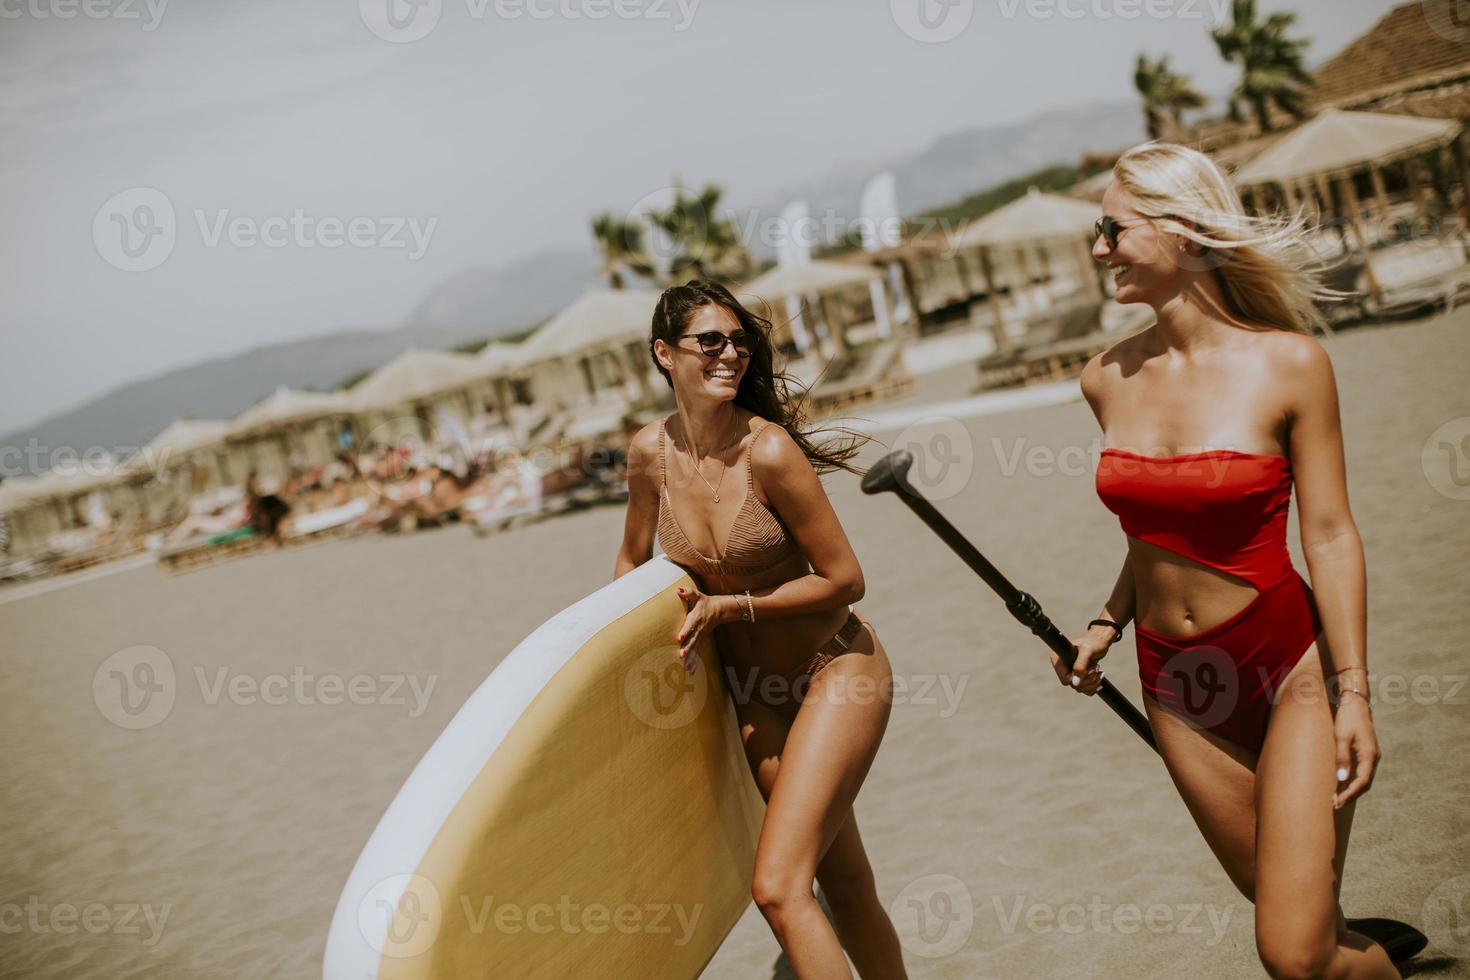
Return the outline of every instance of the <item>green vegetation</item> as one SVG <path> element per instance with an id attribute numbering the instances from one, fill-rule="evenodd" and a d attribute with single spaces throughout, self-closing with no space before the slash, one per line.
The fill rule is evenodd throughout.
<path id="1" fill-rule="evenodd" d="M 1207 100 L 1193 86 L 1187 77 L 1170 70 L 1167 54 L 1151 62 L 1146 55 L 1140 53 L 1135 66 L 1134 85 L 1143 100 L 1146 129 L 1151 140 L 1163 136 L 1165 119 L 1172 119 L 1176 125 L 1182 125 L 1183 110 L 1202 107 Z"/>
<path id="2" fill-rule="evenodd" d="M 1292 38 L 1286 34 L 1297 18 L 1293 12 L 1275 12 L 1262 21 L 1257 16 L 1255 0 L 1234 0 L 1231 26 L 1212 30 L 1211 35 L 1222 58 L 1240 65 L 1242 74 L 1230 100 L 1230 119 L 1237 121 L 1241 119 L 1240 102 L 1251 105 L 1262 133 L 1271 130 L 1270 109 L 1273 105 L 1298 119 L 1304 118 L 1306 113 L 1304 86 L 1311 84 L 1312 77 L 1303 64 L 1304 52 L 1309 42 L 1303 38 Z"/>

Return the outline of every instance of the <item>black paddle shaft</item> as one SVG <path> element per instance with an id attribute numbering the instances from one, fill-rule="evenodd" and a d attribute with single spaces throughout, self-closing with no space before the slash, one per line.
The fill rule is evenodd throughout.
<path id="1" fill-rule="evenodd" d="M 913 455 L 904 449 L 885 456 L 867 473 L 862 482 L 862 490 L 869 495 L 892 491 L 974 571 L 1003 601 L 1013 616 L 1039 638 L 1071 668 L 1075 663 L 1076 653 L 1072 644 L 1046 615 L 1035 597 L 1018 589 L 950 522 L 907 481 L 907 473 L 913 461 Z M 1096 695 L 1156 752 L 1157 747 L 1151 727 L 1143 713 L 1109 682 L 1104 679 Z"/>

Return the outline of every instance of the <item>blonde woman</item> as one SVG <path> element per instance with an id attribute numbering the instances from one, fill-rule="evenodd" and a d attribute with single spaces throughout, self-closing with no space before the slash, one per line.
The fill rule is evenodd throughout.
<path id="1" fill-rule="evenodd" d="M 1390 978 L 1399 976 L 1382 946 L 1348 930 L 1337 900 L 1355 800 L 1370 787 L 1381 756 L 1370 709 L 1365 640 L 1365 569 L 1362 545 L 1349 508 L 1336 386 L 1329 357 L 1311 335 L 1320 288 L 1308 272 L 1300 222 L 1248 218 L 1230 182 L 1206 156 L 1184 147 L 1150 142 L 1121 155 L 1105 194 L 1092 255 L 1112 270 L 1119 303 L 1148 303 L 1158 323 L 1093 359 L 1083 371 L 1081 386 L 1103 432 L 1097 492 L 1120 519 L 1129 549 L 1121 572 L 1099 617 L 1075 643 L 1079 654 L 1072 672 L 1053 657 L 1059 680 L 1085 695 L 1096 693 L 1106 650 L 1133 620 L 1146 709 L 1168 771 L 1206 841 L 1236 886 L 1255 904 L 1256 947 L 1262 964 L 1272 977 Z M 1285 541 L 1293 485 L 1311 588 L 1292 566 Z"/>
<path id="2" fill-rule="evenodd" d="M 712 634 L 728 674 L 748 763 L 768 804 L 755 859 L 752 895 L 799 978 L 851 978 L 844 949 L 863 978 L 905 978 L 898 938 L 881 902 L 851 807 L 879 747 L 890 712 L 891 668 L 874 628 L 851 607 L 864 592 L 862 570 L 818 478 L 818 470 L 850 469 L 856 446 L 814 445 L 774 368 L 769 325 L 718 284 L 696 281 L 664 291 L 652 319 L 651 355 L 675 394 L 677 412 L 642 429 L 629 444 L 629 503 L 615 578 L 651 559 L 655 531 L 669 558 L 688 569 L 700 588 L 683 593 L 687 615 L 676 637 L 687 671 L 695 671 L 701 638 Z M 813 895 L 815 877 L 833 913 L 830 925 Z"/>

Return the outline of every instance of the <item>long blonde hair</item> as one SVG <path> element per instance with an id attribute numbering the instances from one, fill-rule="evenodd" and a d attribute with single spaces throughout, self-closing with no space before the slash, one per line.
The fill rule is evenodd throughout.
<path id="1" fill-rule="evenodd" d="M 1230 313 L 1241 319 L 1291 331 L 1310 332 L 1324 322 L 1316 301 L 1341 296 L 1320 283 L 1321 260 L 1307 238 L 1309 229 L 1304 210 L 1291 215 L 1254 216 L 1247 214 L 1237 191 L 1213 160 L 1201 152 L 1176 144 L 1149 142 L 1130 149 L 1120 156 L 1113 168 L 1114 179 L 1133 199 L 1137 212 L 1154 220 L 1155 226 L 1201 245 L 1223 293 Z"/>

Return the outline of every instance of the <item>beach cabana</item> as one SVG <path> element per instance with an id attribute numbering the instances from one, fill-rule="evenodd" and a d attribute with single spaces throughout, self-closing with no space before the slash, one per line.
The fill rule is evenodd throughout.
<path id="1" fill-rule="evenodd" d="M 174 421 L 118 467 L 118 472 L 123 475 L 146 475 L 159 476 L 187 461 L 200 461 L 207 456 L 217 472 L 221 485 L 232 482 L 217 452 L 224 445 L 232 423 L 222 420 L 182 418 Z"/>
<path id="2" fill-rule="evenodd" d="M 1070 197 L 1042 192 L 1032 186 L 1025 195 L 968 224 L 957 234 L 951 246 L 957 253 L 969 250 L 976 251 L 985 281 L 988 307 L 998 350 L 1008 349 L 1010 343 L 997 301 L 999 283 L 997 255 L 1005 255 L 1010 261 L 1009 285 L 1014 294 L 1033 280 L 1033 257 L 1042 263 L 1043 276 L 1050 277 L 1052 250 L 1057 249 L 1070 258 L 1085 289 L 1098 302 L 1104 297 L 1100 267 L 1090 255 L 1094 224 L 1100 214 L 1098 206 Z"/>
<path id="3" fill-rule="evenodd" d="M 1385 223 L 1393 216 L 1384 179 L 1384 168 L 1402 165 L 1410 190 L 1413 208 L 1421 222 L 1427 219 L 1427 208 L 1418 173 L 1417 156 L 1451 148 L 1461 182 L 1470 196 L 1470 177 L 1460 136 L 1464 126 L 1456 120 L 1328 109 L 1281 138 L 1238 169 L 1233 179 L 1244 195 L 1254 197 L 1255 192 L 1272 187 L 1290 210 L 1317 197 L 1322 211 L 1335 211 L 1348 221 L 1366 256 L 1372 246 L 1361 222 L 1361 207 L 1355 178 L 1366 172 L 1372 185 L 1372 211 Z M 1370 262 L 1366 269 L 1371 290 L 1376 294 L 1380 285 Z M 1333 186 L 1338 192 L 1339 205 L 1333 205 Z"/>
<path id="4" fill-rule="evenodd" d="M 293 451 L 298 449 L 309 467 L 332 459 L 336 449 L 334 421 L 351 415 L 353 401 L 345 392 L 317 392 L 280 386 L 270 395 L 248 408 L 232 421 L 228 441 L 245 452 L 252 466 L 265 471 L 263 456 L 266 447 L 272 447 L 277 457 L 270 468 L 284 477 Z"/>
<path id="5" fill-rule="evenodd" d="M 838 262 L 822 260 L 810 260 L 802 262 L 775 266 L 738 290 L 742 296 L 755 297 L 773 306 L 789 298 L 816 296 L 832 343 L 841 351 L 847 346 L 844 334 L 847 325 L 837 311 L 832 297 L 838 292 L 856 286 L 867 288 L 870 283 L 882 281 L 884 277 L 881 270 L 865 263 Z M 892 299 L 885 290 L 884 296 L 890 320 L 894 319 Z"/>
<path id="6" fill-rule="evenodd" d="M 179 494 L 191 495 L 204 490 L 212 478 L 217 486 L 227 486 L 243 478 L 243 473 L 235 473 L 230 469 L 226 443 L 231 423 L 223 420 L 182 418 L 174 420 L 144 446 L 117 466 L 117 474 L 138 488 L 139 505 L 145 520 L 151 522 L 159 513 L 166 513 L 180 504 Z M 204 471 L 202 481 L 196 485 L 196 465 Z M 181 471 L 186 471 L 186 479 L 178 479 Z"/>
<path id="7" fill-rule="evenodd" d="M 513 376 L 520 370 L 525 361 L 525 354 L 520 343 L 490 341 L 477 355 L 484 363 L 492 386 L 495 407 L 502 423 L 509 421 L 513 399 L 510 390 Z"/>
<path id="8" fill-rule="evenodd" d="M 643 289 L 598 289 L 586 293 L 547 321 L 519 345 L 519 370 L 538 379 L 537 401 L 553 400 L 564 404 L 596 400 L 600 391 L 618 387 L 626 398 L 628 382 L 634 381 L 642 398 L 651 400 L 655 394 L 649 375 L 652 368 L 647 346 L 653 314 L 661 292 Z"/>
<path id="9" fill-rule="evenodd" d="M 124 481 L 111 464 L 100 467 L 90 464 L 79 468 L 69 466 L 36 476 L 11 478 L 0 484 L 0 513 L 6 513 L 11 523 L 12 552 L 16 554 L 33 553 L 42 549 L 51 536 L 88 522 L 90 516 L 79 499 L 100 491 L 109 515 L 118 508 L 114 506 L 113 490 Z"/>
<path id="10" fill-rule="evenodd" d="M 486 363 L 479 356 L 429 349 L 409 348 L 361 381 L 347 392 L 350 412 L 374 435 L 368 442 L 392 443 L 402 438 L 422 437 L 427 443 L 437 444 L 440 440 L 434 436 L 436 408 L 460 416 L 466 425 L 477 413 L 470 391 L 490 376 Z M 406 415 L 399 412 L 404 408 L 410 409 Z"/>

